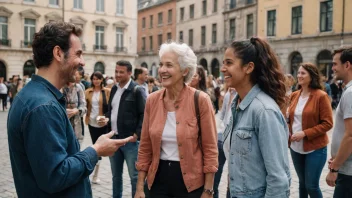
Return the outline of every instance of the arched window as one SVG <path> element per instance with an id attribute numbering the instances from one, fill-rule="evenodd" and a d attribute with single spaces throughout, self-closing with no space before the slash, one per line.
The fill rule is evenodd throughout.
<path id="1" fill-rule="evenodd" d="M 23 76 L 27 75 L 31 78 L 32 75 L 35 74 L 36 69 L 34 64 L 33 60 L 29 60 L 25 62 L 23 69 Z"/>
<path id="2" fill-rule="evenodd" d="M 332 70 L 332 55 L 330 51 L 328 50 L 323 50 L 318 54 L 317 59 L 317 66 L 322 75 L 324 75 L 329 79 L 333 78 L 332 77 L 331 74 L 333 73 Z"/>
<path id="3" fill-rule="evenodd" d="M 155 63 L 154 64 L 153 62 L 152 67 L 150 71 L 151 72 L 150 75 L 154 77 L 157 77 L 158 73 L 158 69 Z"/>
<path id="4" fill-rule="evenodd" d="M 199 63 L 201 64 L 199 65 L 202 65 L 205 70 L 208 71 L 208 67 L 207 60 L 203 58 L 202 58 Z"/>
<path id="5" fill-rule="evenodd" d="M 4 77 L 4 80 L 7 80 L 7 74 L 6 67 L 4 63 L 5 62 L 0 61 L 0 77 Z"/>
<path id="6" fill-rule="evenodd" d="M 101 62 L 97 62 L 94 67 L 94 72 L 98 71 L 102 73 L 103 74 L 105 74 L 105 67 L 103 63 Z"/>
<path id="7" fill-rule="evenodd" d="M 215 58 L 214 58 L 211 63 L 211 65 L 212 75 L 216 78 L 218 78 L 220 74 L 220 66 L 219 61 Z"/>
<path id="8" fill-rule="evenodd" d="M 303 59 L 300 53 L 298 52 L 293 52 L 290 57 L 291 57 L 290 61 L 291 67 L 291 74 L 296 78 L 299 67 L 299 66 L 303 61 Z"/>
<path id="9" fill-rule="evenodd" d="M 147 68 L 148 70 L 148 66 L 147 63 L 143 62 L 141 65 L 141 67 Z"/>

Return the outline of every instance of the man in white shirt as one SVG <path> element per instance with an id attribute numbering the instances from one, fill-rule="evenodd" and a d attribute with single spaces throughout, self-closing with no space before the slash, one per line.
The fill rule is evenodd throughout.
<path id="1" fill-rule="evenodd" d="M 335 125 L 332 137 L 331 152 L 332 157 L 329 161 L 329 167 L 330 171 L 326 178 L 327 184 L 333 187 L 335 185 L 334 198 L 348 198 L 352 197 L 352 145 L 352 81 L 352 47 L 347 48 L 341 48 L 334 51 L 333 64 L 333 70 L 337 80 L 342 80 L 346 85 L 342 94 L 339 105 L 336 109 Z"/>
<path id="2" fill-rule="evenodd" d="M 148 69 L 143 67 L 139 68 L 136 68 L 135 71 L 134 75 L 136 83 L 138 83 L 139 86 L 143 87 L 145 93 L 145 97 L 148 97 L 149 93 L 148 84 L 147 85 L 148 75 Z"/>

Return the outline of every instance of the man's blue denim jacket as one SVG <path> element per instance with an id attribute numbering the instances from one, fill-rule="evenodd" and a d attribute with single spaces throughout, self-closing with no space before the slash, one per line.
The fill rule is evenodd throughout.
<path id="1" fill-rule="evenodd" d="M 58 89 L 42 77 L 33 74 L 31 81 L 16 96 L 9 112 L 7 125 L 8 127 L 8 137 L 10 156 L 16 190 L 19 198 L 24 197 L 92 197 L 92 193 L 90 183 L 88 177 L 94 169 L 98 159 L 96 152 L 91 146 L 81 152 L 70 122 L 66 114 L 65 105 L 65 99 Z"/>
<path id="2" fill-rule="evenodd" d="M 261 90 L 256 84 L 245 97 L 237 108 L 239 96 L 236 96 L 231 106 L 232 116 L 224 132 L 224 140 L 231 138 L 229 157 L 228 161 L 229 167 L 229 184 L 231 196 L 239 198 L 275 198 L 289 198 L 291 177 L 290 176 L 288 156 L 288 145 L 289 131 L 284 118 L 276 102 Z"/>

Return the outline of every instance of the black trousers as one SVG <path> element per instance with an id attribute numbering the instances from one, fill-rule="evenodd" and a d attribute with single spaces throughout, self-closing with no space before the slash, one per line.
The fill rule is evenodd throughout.
<path id="1" fill-rule="evenodd" d="M 350 176 L 342 174 L 339 173 L 336 181 L 336 185 L 333 198 L 351 198 L 352 196 L 352 176 Z"/>
<path id="2" fill-rule="evenodd" d="M 94 127 L 90 125 L 88 125 L 89 130 L 93 145 L 94 143 L 95 145 L 95 143 L 100 136 L 107 133 L 107 126 L 106 126 L 99 128 Z"/>
<path id="3" fill-rule="evenodd" d="M 2 105 L 3 111 L 7 106 L 7 94 L 0 94 L 0 100 L 2 100 Z"/>
<path id="4" fill-rule="evenodd" d="M 155 178 L 154 182 L 149 193 L 151 198 L 200 198 L 203 192 L 203 187 L 202 187 L 191 192 L 188 192 L 183 180 L 180 163 L 175 161 L 170 161 L 160 160 L 158 169 Z"/>

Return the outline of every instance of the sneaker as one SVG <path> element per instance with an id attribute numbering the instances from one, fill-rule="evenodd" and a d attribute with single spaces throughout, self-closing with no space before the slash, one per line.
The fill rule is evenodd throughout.
<path id="1" fill-rule="evenodd" d="M 94 184 L 99 184 L 100 183 L 100 179 L 97 177 L 93 177 L 92 182 Z"/>

